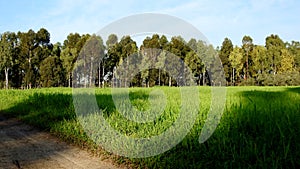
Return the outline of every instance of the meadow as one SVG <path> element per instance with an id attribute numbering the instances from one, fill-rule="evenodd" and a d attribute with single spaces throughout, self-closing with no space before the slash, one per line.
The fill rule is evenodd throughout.
<path id="1" fill-rule="evenodd" d="M 145 158 L 127 158 L 107 152 L 90 139 L 79 121 L 75 112 L 72 95 L 72 88 L 52 88 L 21 90 L 0 90 L 0 113 L 9 116 L 16 117 L 29 124 L 50 132 L 65 141 L 88 149 L 101 157 L 112 158 L 118 163 L 125 163 L 131 167 L 142 168 L 299 168 L 300 162 L 300 87 L 226 87 L 227 95 L 224 113 L 218 126 L 211 137 L 205 142 L 200 144 L 198 139 L 205 122 L 211 103 L 211 87 L 198 87 L 200 100 L 199 104 L 200 108 L 195 122 L 191 129 L 182 141 L 176 146 L 162 154 Z M 95 93 L 99 108 L 103 110 L 103 117 L 114 129 L 127 136 L 135 138 L 155 136 L 164 132 L 174 123 L 179 116 L 180 103 L 183 102 L 180 93 L 180 88 L 172 87 L 156 87 L 152 88 L 129 88 L 129 95 L 130 103 L 137 109 L 143 111 L 149 110 L 153 104 L 148 100 L 150 96 L 160 100 L 160 95 L 156 98 L 152 91 L 155 90 L 164 91 L 166 100 L 165 107 L 153 122 L 137 123 L 124 118 L 115 105 L 110 88 L 96 89 Z M 100 125 L 95 121 L 94 125 Z"/>

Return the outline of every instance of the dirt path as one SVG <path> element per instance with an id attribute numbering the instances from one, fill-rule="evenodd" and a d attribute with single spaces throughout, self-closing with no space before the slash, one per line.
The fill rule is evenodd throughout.
<path id="1" fill-rule="evenodd" d="M 33 169 L 41 169 L 39 168 L 47 169 L 51 168 L 58 169 L 67 169 L 71 168 L 76 169 L 82 168 L 93 169 L 113 169 L 117 168 L 117 167 L 108 162 L 102 161 L 98 158 L 94 157 L 86 151 L 82 150 L 79 148 L 72 146 L 60 141 L 56 138 L 48 133 L 39 131 L 12 118 L 8 119 L 0 115 L 0 169 L 11 169 L 20 168 L 24 169 L 28 168 Z"/>

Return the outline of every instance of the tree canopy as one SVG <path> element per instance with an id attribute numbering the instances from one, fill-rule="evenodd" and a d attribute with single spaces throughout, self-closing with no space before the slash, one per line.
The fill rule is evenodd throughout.
<path id="1" fill-rule="evenodd" d="M 44 27 L 36 32 L 31 29 L 26 32 L 6 32 L 0 33 L 0 88 L 21 88 L 50 87 L 79 85 L 83 87 L 90 87 L 94 86 L 103 87 L 107 86 L 114 87 L 131 87 L 135 86 L 146 87 L 166 85 L 167 86 L 180 86 L 189 85 L 187 73 L 192 73 L 192 79 L 199 85 L 300 85 L 300 41 L 284 42 L 278 35 L 272 34 L 265 38 L 265 45 L 256 45 L 250 35 L 245 35 L 241 40 L 242 46 L 234 45 L 229 38 L 225 38 L 220 48 L 193 38 L 187 41 L 178 35 L 169 39 L 164 35 L 154 34 L 150 37 L 146 37 L 140 46 L 129 36 L 119 37 L 114 34 L 109 35 L 107 41 L 103 42 L 102 37 L 95 35 L 74 33 L 70 33 L 62 43 L 52 43 L 50 34 Z M 83 75 L 74 74 L 74 70 L 83 67 Z M 218 56 L 220 59 L 222 67 L 216 67 Z M 225 77 L 220 76 L 223 68 Z M 211 77 L 212 72 L 216 72 L 215 77 Z"/>

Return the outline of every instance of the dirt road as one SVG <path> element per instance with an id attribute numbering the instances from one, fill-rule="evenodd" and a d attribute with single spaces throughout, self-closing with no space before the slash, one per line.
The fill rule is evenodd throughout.
<path id="1" fill-rule="evenodd" d="M 70 168 L 75 169 L 79 168 L 96 169 L 113 169 L 118 168 L 109 162 L 101 161 L 100 158 L 94 157 L 86 151 L 83 150 L 74 146 L 71 146 L 65 143 L 60 141 L 56 138 L 48 133 L 42 132 L 22 123 L 15 119 L 11 118 L 8 119 L 0 115 L 0 169 L 16 169 L 20 168 L 24 169 L 28 168 L 33 169 L 47 169 L 51 168 L 56 169 L 68 169 Z"/>

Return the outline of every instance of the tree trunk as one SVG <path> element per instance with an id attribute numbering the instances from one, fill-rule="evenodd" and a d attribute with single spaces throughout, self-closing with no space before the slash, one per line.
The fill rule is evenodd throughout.
<path id="1" fill-rule="evenodd" d="M 169 87 L 171 87 L 172 83 L 171 85 L 172 81 L 172 77 L 170 76 L 169 76 Z"/>
<path id="2" fill-rule="evenodd" d="M 246 66 L 246 79 L 247 81 L 249 72 L 247 71 L 249 71 L 248 68 L 249 60 L 248 62 L 249 58 L 249 54 L 247 49 L 247 53 Z"/>
<path id="3" fill-rule="evenodd" d="M 9 68 L 5 68 L 5 88 L 8 89 L 8 74 Z"/>
<path id="4" fill-rule="evenodd" d="M 32 49 L 30 49 L 29 52 L 29 56 L 28 60 L 29 66 L 29 79 L 27 79 L 28 81 L 27 85 L 29 86 L 27 88 L 31 89 L 32 84 L 31 80 L 32 82 L 32 74 L 31 70 L 32 64 L 31 66 L 32 53 Z"/>
<path id="5" fill-rule="evenodd" d="M 114 72 L 112 72 L 112 77 L 113 75 L 112 80 L 111 84 L 112 82 L 112 88 L 114 88 L 114 79 L 115 81 L 114 76 Z"/>
<path id="6" fill-rule="evenodd" d="M 233 80 L 234 76 L 232 75 L 234 75 L 233 70 L 234 72 L 234 68 L 232 68 L 232 72 L 231 81 L 231 86 L 233 86 Z"/>
<path id="7" fill-rule="evenodd" d="M 92 81 L 93 77 L 93 60 L 91 63 L 90 77 L 89 83 L 90 83 L 89 87 L 93 87 L 92 86 L 93 79 Z"/>
<path id="8" fill-rule="evenodd" d="M 98 64 L 98 88 L 102 87 L 101 86 L 101 79 L 100 81 L 101 75 L 101 65 L 99 61 Z"/>
<path id="9" fill-rule="evenodd" d="M 160 78 L 161 74 L 160 69 L 159 68 L 159 78 L 158 76 L 159 80 L 158 78 L 159 86 L 161 86 Z"/>
<path id="10" fill-rule="evenodd" d="M 234 87 L 235 85 L 235 76 L 234 67 L 233 70 L 233 74 L 232 83 Z"/>
<path id="11" fill-rule="evenodd" d="M 116 67 L 114 67 L 113 70 L 113 87 L 118 87 L 115 76 Z"/>
<path id="12" fill-rule="evenodd" d="M 84 74 L 84 88 L 88 87 L 87 86 L 87 76 L 88 78 L 87 74 L 89 74 L 84 70 L 85 71 Z M 84 57 L 84 68 L 86 68 L 86 62 Z"/>
<path id="13" fill-rule="evenodd" d="M 203 86 L 205 86 L 205 71 L 204 69 L 203 76 Z"/>
<path id="14" fill-rule="evenodd" d="M 29 63 L 29 73 L 28 71 L 29 75 L 29 79 L 27 79 L 29 83 L 27 89 L 29 87 L 30 90 L 31 88 L 31 75 L 32 77 L 31 72 L 31 51 L 29 55 L 29 61 L 28 59 Z"/>
<path id="15" fill-rule="evenodd" d="M 69 87 L 71 87 L 71 73 L 69 73 L 68 86 Z"/>
<path id="16" fill-rule="evenodd" d="M 102 79 L 103 77 L 102 84 L 103 89 L 104 87 L 104 83 L 105 69 L 105 62 L 103 60 L 102 64 L 103 62 L 102 69 Z"/>

